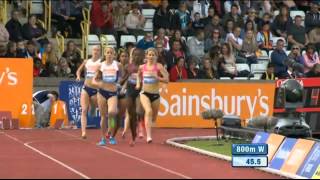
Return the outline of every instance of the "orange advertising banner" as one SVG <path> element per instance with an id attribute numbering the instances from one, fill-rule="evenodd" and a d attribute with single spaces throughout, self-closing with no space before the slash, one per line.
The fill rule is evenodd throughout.
<path id="1" fill-rule="evenodd" d="M 29 128 L 34 127 L 34 110 L 32 104 L 33 78 L 33 63 L 32 59 L 0 58 L 0 101 L 1 99 L 0 107 L 0 111 L 8 111 L 12 112 L 12 118 L 18 118 L 20 123 L 20 127 L 25 128 Z"/>
<path id="2" fill-rule="evenodd" d="M 50 123 L 50 127 L 53 128 L 58 119 L 63 120 L 63 124 L 64 126 L 68 125 L 68 117 L 67 110 L 65 102 L 58 100 L 53 105 L 51 111 Z"/>
<path id="3" fill-rule="evenodd" d="M 276 153 L 283 142 L 285 138 L 286 137 L 281 135 L 275 134 L 270 134 L 270 137 L 268 139 L 266 143 L 268 144 L 268 158 L 269 162 L 271 162 Z"/>
<path id="4" fill-rule="evenodd" d="M 220 109 L 224 111 L 226 115 L 238 115 L 243 119 L 247 119 L 259 116 L 267 116 L 273 114 L 273 109 L 275 90 L 275 83 L 271 82 L 250 82 L 246 81 L 242 82 L 236 81 L 232 81 L 228 82 L 224 81 L 218 81 L 214 82 L 204 82 L 170 83 L 164 88 L 160 89 L 161 95 L 161 101 L 158 119 L 156 125 L 157 127 L 180 128 L 213 128 L 213 122 L 201 119 L 201 112 L 210 109 Z"/>
<path id="5" fill-rule="evenodd" d="M 313 146 L 315 143 L 314 141 L 302 139 L 299 139 L 293 148 L 287 160 L 284 164 L 281 169 L 281 171 L 289 173 L 296 174 L 300 167 L 303 163 L 305 160 L 305 159 L 311 150 Z"/>

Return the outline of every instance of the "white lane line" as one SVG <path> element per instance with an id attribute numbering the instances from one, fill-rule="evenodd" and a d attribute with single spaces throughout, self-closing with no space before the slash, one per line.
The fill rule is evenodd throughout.
<path id="1" fill-rule="evenodd" d="M 117 150 L 112 148 L 106 147 L 102 147 L 100 148 L 106 149 L 113 152 L 121 155 L 126 157 L 140 162 L 155 168 L 158 169 L 159 169 L 168 173 L 175 175 L 184 179 L 192 179 L 192 178 L 182 174 L 182 173 L 177 172 L 166 168 L 161 166 L 147 161 L 131 155 Z M 77 138 L 77 136 L 67 133 L 62 132 L 64 131 L 59 131 L 60 133 L 73 137 Z M 96 147 L 96 144 L 92 143 L 89 144 L 94 144 Z"/>
<path id="2" fill-rule="evenodd" d="M 85 179 L 91 179 L 91 178 L 80 172 L 60 161 L 52 157 L 37 149 L 31 146 L 30 144 L 34 142 L 32 142 L 24 143 L 18 139 L 14 137 L 7 134 L 4 135 L 11 139 L 22 144 L 28 148 L 44 157 L 45 157 L 62 166 L 69 170 Z"/>

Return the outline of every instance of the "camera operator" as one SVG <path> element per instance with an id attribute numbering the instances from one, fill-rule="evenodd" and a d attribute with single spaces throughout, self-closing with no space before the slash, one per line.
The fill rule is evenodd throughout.
<path id="1" fill-rule="evenodd" d="M 299 78 L 304 77 L 304 73 L 303 56 L 302 58 L 300 51 L 301 53 L 300 47 L 297 45 L 293 45 L 291 49 L 291 51 L 289 55 L 288 54 L 288 59 L 285 60 L 285 64 L 289 67 L 289 71 L 291 71 L 290 76 L 291 74 L 291 78 Z"/>

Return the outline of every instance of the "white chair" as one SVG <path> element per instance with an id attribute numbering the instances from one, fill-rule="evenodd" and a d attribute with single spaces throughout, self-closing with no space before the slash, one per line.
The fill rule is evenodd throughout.
<path id="1" fill-rule="evenodd" d="M 236 64 L 237 70 L 238 72 L 245 71 L 245 70 L 250 72 L 250 68 L 248 64 Z"/>
<path id="2" fill-rule="evenodd" d="M 267 65 L 265 64 L 252 64 L 251 67 L 251 72 L 254 74 L 260 74 L 265 73 L 267 69 Z"/>
<path id="3" fill-rule="evenodd" d="M 302 20 L 304 20 L 306 15 L 305 16 L 305 12 L 303 11 L 297 10 L 293 10 L 295 11 L 290 11 L 290 17 L 294 20 L 296 16 L 300 15 L 302 18 Z"/>
<path id="4" fill-rule="evenodd" d="M 139 35 L 137 38 L 137 42 L 138 42 L 144 38 L 144 36 L 143 35 Z"/>
<path id="5" fill-rule="evenodd" d="M 150 19 L 148 19 L 148 21 L 147 19 L 144 27 L 144 31 L 147 32 L 153 32 L 153 21 Z"/>
<path id="6" fill-rule="evenodd" d="M 153 19 L 155 13 L 155 9 L 143 9 L 142 11 L 142 15 L 147 19 Z"/>
<path id="7" fill-rule="evenodd" d="M 44 1 L 42 0 L 32 0 L 31 9 L 30 14 L 41 14 L 41 16 L 44 12 Z"/>
<path id="8" fill-rule="evenodd" d="M 117 42 L 115 37 L 113 36 L 115 35 L 101 35 L 101 41 L 104 40 L 108 41 L 104 43 L 108 45 L 108 46 L 117 47 Z"/>
<path id="9" fill-rule="evenodd" d="M 249 80 L 248 77 L 235 77 L 234 80 Z"/>
<path id="10" fill-rule="evenodd" d="M 132 35 L 122 35 L 121 37 L 121 41 L 120 46 L 122 47 L 126 46 L 124 45 L 129 42 L 136 43 L 137 41 L 136 42 L 136 37 Z"/>
<path id="11" fill-rule="evenodd" d="M 220 77 L 220 80 L 231 80 L 231 78 L 229 77 Z"/>
<path id="12" fill-rule="evenodd" d="M 261 78 L 263 74 L 254 74 L 254 77 L 251 77 L 250 80 L 261 80 Z"/>
<path id="13" fill-rule="evenodd" d="M 273 51 L 274 50 L 270 50 L 269 53 L 269 57 L 271 61 L 271 55 Z"/>

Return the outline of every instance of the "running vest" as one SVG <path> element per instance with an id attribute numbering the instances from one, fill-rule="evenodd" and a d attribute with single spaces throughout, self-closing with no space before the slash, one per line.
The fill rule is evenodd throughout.
<path id="1" fill-rule="evenodd" d="M 157 79 L 159 71 L 158 67 L 157 69 L 157 64 L 155 64 L 153 69 L 152 70 L 148 70 L 147 67 L 146 63 L 143 67 L 143 83 L 146 84 L 155 84 L 159 83 L 159 80 Z"/>
<path id="2" fill-rule="evenodd" d="M 128 79 L 129 84 L 134 85 L 138 84 L 137 83 L 138 73 L 138 68 L 134 66 L 136 65 L 131 64 L 128 66 L 128 70 L 130 75 Z"/>
<path id="3" fill-rule="evenodd" d="M 110 65 L 105 64 L 107 63 L 102 63 L 100 70 L 102 73 L 102 78 L 103 82 L 108 83 L 117 83 L 119 74 L 119 70 L 118 63 L 117 61 L 112 61 L 114 62 Z"/>
<path id="4" fill-rule="evenodd" d="M 95 62 L 91 59 L 89 59 L 86 64 L 85 66 L 86 70 L 86 74 L 85 78 L 88 79 L 92 79 L 95 75 L 96 72 L 101 65 L 101 59 L 99 59 L 96 61 Z"/>

